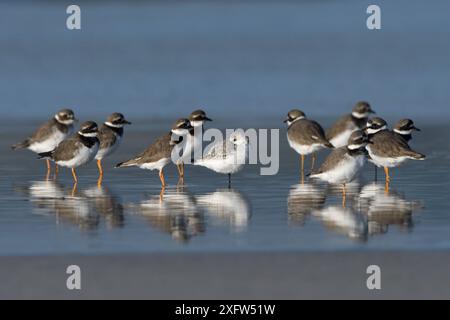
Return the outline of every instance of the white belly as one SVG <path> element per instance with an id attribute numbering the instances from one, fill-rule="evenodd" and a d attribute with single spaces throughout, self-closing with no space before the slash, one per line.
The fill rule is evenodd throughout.
<path id="1" fill-rule="evenodd" d="M 143 164 L 139 166 L 139 168 L 149 170 L 161 170 L 169 163 L 171 159 L 169 158 L 164 158 L 155 162 Z"/>
<path id="2" fill-rule="evenodd" d="M 67 161 L 58 161 L 56 162 L 59 166 L 71 168 L 76 168 L 80 166 L 82 166 L 92 161 L 95 157 L 98 151 L 98 143 L 91 148 L 87 148 L 87 147 L 83 145 L 80 147 L 78 151 L 72 159 Z"/>
<path id="3" fill-rule="evenodd" d="M 208 160 L 199 160 L 196 164 L 203 166 L 209 169 L 219 173 L 226 174 L 233 174 L 239 171 L 243 168 L 244 164 L 239 164 L 229 159 L 210 159 Z"/>
<path id="4" fill-rule="evenodd" d="M 62 133 L 62 132 L 58 130 L 54 130 L 54 132 L 47 140 L 40 142 L 36 142 L 32 144 L 28 147 L 28 149 L 36 153 L 43 153 L 52 151 L 56 149 L 56 148 L 61 142 L 67 138 L 68 134 Z"/>
<path id="5" fill-rule="evenodd" d="M 390 168 L 399 166 L 408 159 L 410 158 L 408 157 L 399 157 L 395 158 L 387 157 L 381 157 L 376 155 L 372 153 L 372 152 L 369 145 L 366 149 L 367 149 L 369 153 L 371 160 L 368 160 L 376 165 L 376 166 L 381 167 L 388 167 Z"/>
<path id="6" fill-rule="evenodd" d="M 323 173 L 316 175 L 314 175 L 311 177 L 320 179 L 324 181 L 334 184 L 345 184 L 349 183 L 354 180 L 361 170 L 365 163 L 366 159 L 364 155 L 353 157 L 346 155 L 344 159 L 333 169 Z"/>
<path id="7" fill-rule="evenodd" d="M 289 139 L 289 137 L 288 136 L 288 141 L 291 148 L 295 150 L 298 154 L 303 155 L 308 155 L 316 152 L 325 147 L 321 144 L 305 145 L 298 144 Z"/>
<path id="8" fill-rule="evenodd" d="M 120 145 L 121 141 L 121 137 L 119 136 L 118 135 L 115 144 L 109 147 L 110 148 L 105 148 L 99 149 L 99 150 L 95 158 L 95 159 L 100 160 L 101 160 L 113 153 L 117 150 Z"/>
<path id="9" fill-rule="evenodd" d="M 348 145 L 348 141 L 351 135 L 354 131 L 359 130 L 356 128 L 348 128 L 340 134 L 330 140 L 330 142 L 335 148 L 339 148 Z"/>
<path id="10" fill-rule="evenodd" d="M 244 148 L 239 148 L 233 152 L 229 153 L 225 158 L 221 157 L 213 158 L 201 159 L 197 160 L 195 164 L 202 166 L 219 173 L 226 174 L 233 174 L 241 170 L 247 162 L 248 158 L 248 154 L 249 150 L 248 145 Z"/>

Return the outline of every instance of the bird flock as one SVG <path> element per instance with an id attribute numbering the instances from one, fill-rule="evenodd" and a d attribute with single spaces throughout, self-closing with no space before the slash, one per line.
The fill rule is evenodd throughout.
<path id="1" fill-rule="evenodd" d="M 345 204 L 346 185 L 355 179 L 367 161 L 372 162 L 375 166 L 384 168 L 386 179 L 386 192 L 388 192 L 391 180 L 390 173 L 390 168 L 398 167 L 407 160 L 425 160 L 425 155 L 412 150 L 408 143 L 412 139 L 412 131 L 420 131 L 409 118 L 401 120 L 395 125 L 394 130 L 389 130 L 386 121 L 379 117 L 370 118 L 370 115 L 375 113 L 368 102 L 362 101 L 356 104 L 351 113 L 338 120 L 327 132 L 316 122 L 307 118 L 304 112 L 296 109 L 289 112 L 285 121 L 288 125 L 287 136 L 289 144 L 301 157 L 301 181 L 305 180 L 304 166 L 305 156 L 313 154 L 311 173 L 307 175 L 313 179 L 318 179 L 333 184 L 342 184 L 343 202 Z M 333 149 L 322 165 L 317 170 L 315 166 L 316 152 L 326 148 Z"/>
<path id="2" fill-rule="evenodd" d="M 374 112 L 368 102 L 362 101 L 357 103 L 349 114 L 341 117 L 326 132 L 319 123 L 308 118 L 303 111 L 296 109 L 289 111 L 284 122 L 287 124 L 287 139 L 290 147 L 300 155 L 301 182 L 306 178 L 324 180 L 329 183 L 342 185 L 344 200 L 346 193 L 346 185 L 355 179 L 367 161 L 371 162 L 377 167 L 385 168 L 387 192 L 391 181 L 390 168 L 398 167 L 407 160 L 425 160 L 425 155 L 412 150 L 408 143 L 412 139 L 412 131 L 420 131 L 409 118 L 400 120 L 391 131 L 385 120 L 378 117 L 370 117 Z M 55 162 L 55 177 L 60 167 L 65 167 L 71 170 L 75 184 L 79 181 L 75 169 L 96 160 L 99 172 L 98 185 L 102 184 L 104 173 L 102 161 L 118 149 L 124 133 L 124 127 L 132 124 L 120 113 L 112 113 L 100 127 L 93 121 L 84 122 L 75 134 L 74 127 L 76 120 L 73 110 L 63 109 L 58 112 L 48 121 L 40 126 L 30 137 L 19 143 L 12 146 L 13 150 L 28 149 L 38 154 L 39 158 L 47 161 L 47 180 L 51 173 L 51 162 Z M 196 110 L 187 117 L 177 120 L 172 126 L 169 132 L 159 137 L 141 153 L 116 165 L 116 168 L 133 167 L 151 170 L 158 170 L 162 188 L 166 186 L 163 170 L 172 160 L 172 153 L 176 145 L 184 143 L 182 153 L 175 164 L 179 174 L 180 181 L 184 181 L 184 164 L 189 163 L 205 167 L 216 172 L 228 175 L 229 186 L 231 182 L 231 175 L 241 170 L 248 157 L 249 140 L 243 133 L 236 131 L 224 141 L 218 141 L 207 148 L 200 159 L 192 160 L 191 156 L 193 151 L 203 139 L 193 139 L 194 129 L 200 129 L 202 133 L 205 122 L 212 121 L 203 110 Z M 324 162 L 316 169 L 316 153 L 324 149 L 331 149 L 330 153 Z M 313 155 L 310 173 L 305 175 L 305 156 Z"/>

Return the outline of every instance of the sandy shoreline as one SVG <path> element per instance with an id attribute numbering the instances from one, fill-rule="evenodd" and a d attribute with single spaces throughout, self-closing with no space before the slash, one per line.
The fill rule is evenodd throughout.
<path id="1" fill-rule="evenodd" d="M 161 254 L 142 255 L 86 256 L 0 257 L 0 299 L 197 299 L 398 299 L 450 299 L 450 251 L 438 252 L 333 252 L 265 253 Z M 66 267 L 73 264 L 80 265 L 82 274 L 82 291 L 70 291 L 66 289 Z M 366 268 L 373 264 L 379 265 L 382 273 L 381 290 L 369 291 L 366 286 L 367 275 Z"/>

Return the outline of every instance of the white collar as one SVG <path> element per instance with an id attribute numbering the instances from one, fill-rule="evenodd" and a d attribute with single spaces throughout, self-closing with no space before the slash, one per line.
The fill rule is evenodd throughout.
<path id="1" fill-rule="evenodd" d="M 108 122 L 103 123 L 106 125 L 110 127 L 117 128 L 123 128 L 124 126 L 123 124 L 119 124 L 117 125 L 107 121 Z"/>
<path id="2" fill-rule="evenodd" d="M 55 117 L 54 117 L 57 122 L 64 125 L 69 125 L 73 124 L 74 120 L 60 120 L 58 113 L 57 115 L 56 113 Z"/>
<path id="3" fill-rule="evenodd" d="M 374 129 L 368 128 L 367 130 L 367 134 L 372 135 L 378 133 L 378 132 L 386 130 L 387 128 L 388 127 L 384 126 L 378 129 Z"/>
<path id="4" fill-rule="evenodd" d="M 355 118 L 359 119 L 363 119 L 368 118 L 369 114 L 370 113 L 365 113 L 363 114 L 355 112 L 352 112 L 352 116 Z"/>
<path id="5" fill-rule="evenodd" d="M 84 137 L 93 138 L 93 137 L 97 137 L 98 134 L 96 133 L 83 133 L 80 131 L 79 130 L 78 134 Z"/>

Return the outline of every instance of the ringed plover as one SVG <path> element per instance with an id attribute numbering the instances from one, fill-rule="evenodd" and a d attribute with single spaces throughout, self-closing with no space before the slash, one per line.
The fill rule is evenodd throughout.
<path id="1" fill-rule="evenodd" d="M 316 152 L 324 148 L 333 148 L 333 146 L 326 138 L 323 128 L 315 121 L 307 119 L 305 113 L 299 110 L 295 109 L 288 112 L 287 118 L 283 121 L 288 124 L 287 137 L 290 147 L 301 155 L 301 177 L 304 182 L 304 161 L 306 155 L 313 154 L 312 169 L 314 168 L 316 157 Z"/>
<path id="2" fill-rule="evenodd" d="M 163 169 L 171 160 L 174 146 L 182 141 L 189 132 L 192 127 L 188 119 L 180 119 L 172 125 L 171 132 L 158 138 L 144 151 L 138 155 L 127 161 L 117 164 L 115 168 L 128 167 L 138 167 L 142 169 L 153 170 L 159 170 L 159 175 L 163 189 L 166 186 Z M 179 136 L 179 141 L 173 141 L 173 134 Z"/>
<path id="3" fill-rule="evenodd" d="M 79 181 L 78 180 L 75 169 L 92 161 L 95 157 L 99 148 L 99 141 L 97 137 L 98 133 L 98 127 L 96 123 L 91 121 L 89 121 L 82 124 L 79 131 L 72 137 L 63 141 L 52 151 L 38 154 L 41 159 L 47 159 L 51 160 L 60 166 L 69 168 L 72 170 L 72 174 L 75 184 Z"/>
<path id="4" fill-rule="evenodd" d="M 369 103 L 364 101 L 359 101 L 354 107 L 351 114 L 346 115 L 341 118 L 327 131 L 326 136 L 328 140 L 332 143 L 334 147 L 338 148 L 346 145 L 350 137 L 351 133 L 357 130 L 364 129 L 366 125 L 370 114 L 375 113 L 372 109 Z"/>
<path id="5" fill-rule="evenodd" d="M 97 160 L 97 164 L 99 171 L 99 185 L 101 183 L 104 173 L 102 165 L 102 160 L 111 154 L 116 151 L 120 144 L 124 133 L 124 126 L 132 123 L 126 120 L 123 114 L 119 113 L 114 113 L 109 116 L 104 124 L 100 127 L 99 131 L 98 136 L 100 143 L 99 150 L 95 158 Z"/>

